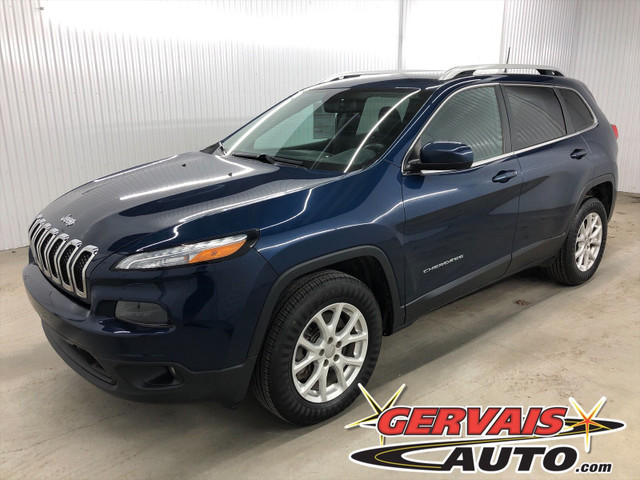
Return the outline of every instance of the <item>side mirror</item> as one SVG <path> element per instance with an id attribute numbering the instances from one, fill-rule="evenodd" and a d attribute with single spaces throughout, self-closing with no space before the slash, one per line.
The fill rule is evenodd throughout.
<path id="1" fill-rule="evenodd" d="M 473 151 L 468 145 L 457 142 L 440 141 L 428 143 L 421 148 L 420 153 L 420 158 L 411 160 L 407 164 L 410 171 L 433 170 L 462 170 L 470 168 L 473 163 Z"/>

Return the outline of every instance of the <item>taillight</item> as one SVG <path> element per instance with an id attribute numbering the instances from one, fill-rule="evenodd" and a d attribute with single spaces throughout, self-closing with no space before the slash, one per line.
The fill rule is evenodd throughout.
<path id="1" fill-rule="evenodd" d="M 612 129 L 614 133 L 616 139 L 618 139 L 618 129 L 616 125 L 615 124 L 611 124 Z"/>

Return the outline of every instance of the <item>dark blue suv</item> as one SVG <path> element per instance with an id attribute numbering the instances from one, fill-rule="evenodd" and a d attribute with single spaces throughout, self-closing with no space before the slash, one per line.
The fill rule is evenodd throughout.
<path id="1" fill-rule="evenodd" d="M 288 422 L 308 424 L 323 420 L 346 408 L 357 396 L 357 383 L 366 384 L 376 364 L 382 336 L 392 334 L 431 310 L 532 265 L 546 267 L 553 279 L 568 285 L 582 284 L 594 274 L 601 260 L 616 195 L 617 130 L 607 120 L 587 88 L 550 67 L 519 65 L 485 65 L 454 68 L 441 75 L 431 72 L 366 72 L 341 75 L 295 93 L 212 147 L 155 161 L 92 181 L 60 197 L 39 214 L 29 229 L 30 259 L 23 273 L 24 283 L 51 345 L 74 370 L 102 390 L 134 400 L 183 400 L 216 397 L 231 405 L 240 402 L 250 386 L 263 405 Z"/>

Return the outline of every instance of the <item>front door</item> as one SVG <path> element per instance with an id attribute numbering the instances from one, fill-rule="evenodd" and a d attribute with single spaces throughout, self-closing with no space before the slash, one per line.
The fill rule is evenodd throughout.
<path id="1" fill-rule="evenodd" d="M 521 184 L 521 172 L 518 159 L 513 155 L 505 155 L 502 120 L 505 114 L 495 86 L 482 86 L 469 88 L 453 93 L 431 117 L 410 155 L 417 155 L 421 146 L 433 141 L 456 141 L 470 146 L 474 154 L 474 164 L 469 170 L 425 173 L 403 176 L 403 190 L 406 220 L 404 231 L 405 236 L 407 319 L 411 321 L 426 312 L 499 278 L 506 272 L 511 258 Z"/>

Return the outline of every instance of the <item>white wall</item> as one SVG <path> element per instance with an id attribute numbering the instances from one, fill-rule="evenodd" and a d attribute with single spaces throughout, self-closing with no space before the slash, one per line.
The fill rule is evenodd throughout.
<path id="1" fill-rule="evenodd" d="M 510 63 L 529 63 L 548 64 L 558 67 L 564 74 L 578 79 L 586 83 L 610 121 L 618 126 L 620 132 L 618 161 L 619 173 L 618 189 L 622 191 L 640 193 L 640 4 L 637 0 L 569 0 L 564 1 L 532 0 L 505 0 L 504 27 L 501 51 L 501 60 L 505 60 L 507 49 L 511 45 Z"/>
<path id="2" fill-rule="evenodd" d="M 341 71 L 397 68 L 399 9 L 397 0 L 370 2 L 359 0 L 340 1 L 160 2 L 71 1 L 51 0 L 0 1 L 0 123 L 0 249 L 25 245 L 29 221 L 48 203 L 71 188 L 102 175 L 140 163 L 211 144 L 275 102 L 301 88 Z"/>
<path id="3" fill-rule="evenodd" d="M 445 70 L 458 65 L 497 63 L 499 58 L 503 19 L 504 0 L 407 0 L 404 28 L 403 55 L 401 68 L 410 69 Z"/>
<path id="4" fill-rule="evenodd" d="M 620 189 L 640 193 L 638 94 L 638 2 L 559 0 L 555 1 L 473 0 L 341 0 L 310 1 L 280 0 L 165 2 L 140 1 L 2 0 L 0 6 L 0 249 L 24 246 L 29 222 L 43 206 L 73 187 L 104 174 L 147 161 L 208 145 L 291 92 L 340 71 L 403 68 L 445 69 L 458 64 L 494 62 L 512 45 L 512 61 L 551 63 L 588 83 L 611 121 L 620 126 Z"/>

